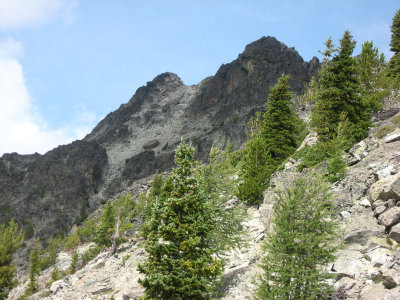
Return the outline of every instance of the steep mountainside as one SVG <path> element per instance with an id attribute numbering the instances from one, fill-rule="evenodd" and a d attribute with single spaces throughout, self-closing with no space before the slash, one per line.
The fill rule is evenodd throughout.
<path id="1" fill-rule="evenodd" d="M 332 185 L 331 191 L 335 200 L 335 211 L 340 227 L 340 240 L 344 241 L 343 248 L 338 251 L 336 260 L 323 268 L 334 276 L 331 281 L 335 289 L 335 294 L 331 299 L 391 300 L 400 299 L 400 135 L 400 129 L 395 121 L 400 115 L 400 102 L 396 99 L 396 107 L 374 117 L 375 127 L 371 127 L 369 136 L 352 147 L 344 158 L 349 164 L 345 178 Z M 76 273 L 59 280 L 46 287 L 45 283 L 50 280 L 52 268 L 43 271 L 39 277 L 39 283 L 43 289 L 29 299 L 108 299 L 112 296 L 115 300 L 138 299 L 144 294 L 144 288 L 136 281 L 143 275 L 138 272 L 137 265 L 146 258 L 146 253 L 138 239 L 132 234 L 130 239 L 118 247 L 117 252 L 113 256 L 109 249 L 104 251 Z M 251 206 L 248 210 L 248 217 L 243 224 L 246 230 L 245 237 L 248 243 L 243 247 L 229 252 L 226 257 L 227 261 L 220 289 L 223 295 L 219 299 L 253 299 L 256 288 L 254 280 L 262 271 L 259 265 L 263 252 L 261 247 L 262 241 L 272 229 L 271 217 L 278 190 L 283 190 L 293 184 L 295 179 L 308 173 L 310 169 L 297 170 L 300 161 L 292 158 L 285 164 L 284 168 L 272 175 L 270 187 L 264 192 L 264 201 L 259 208 Z M 66 270 L 70 266 L 72 252 L 60 252 L 55 265 L 61 270 Z M 10 299 L 18 299 L 27 286 L 27 281 L 10 293 Z M 147 178 L 136 182 L 145 190 L 149 188 L 153 178 Z M 315 133 L 311 133 L 302 143 L 311 145 L 316 142 Z M 395 130 L 382 137 L 377 133 L 388 126 L 392 126 Z M 78 252 L 83 253 L 95 244 L 91 243 L 80 246 Z M 138 185 L 132 189 L 144 191 Z"/>
<path id="2" fill-rule="evenodd" d="M 283 72 L 291 76 L 290 83 L 294 92 L 299 93 L 319 67 L 319 61 L 315 58 L 310 62 L 305 62 L 293 48 L 289 48 L 272 37 L 264 37 L 246 47 L 244 52 L 234 61 L 221 67 L 214 76 L 207 78 L 197 85 L 186 86 L 177 75 L 170 73 L 163 73 L 139 89 L 131 99 L 117 110 L 106 116 L 83 141 L 78 141 L 66 146 L 61 146 L 43 155 L 38 154 L 23 156 L 14 153 L 3 155 L 0 159 L 0 224 L 12 218 L 28 227 L 33 227 L 36 236 L 47 237 L 68 229 L 75 223 L 80 221 L 86 214 L 95 210 L 100 204 L 123 190 L 134 181 L 168 169 L 172 166 L 173 151 L 181 138 L 192 141 L 197 150 L 197 157 L 205 161 L 210 148 L 213 144 L 224 147 L 230 143 L 237 149 L 246 139 L 245 124 L 255 111 L 263 109 L 269 89 Z"/>

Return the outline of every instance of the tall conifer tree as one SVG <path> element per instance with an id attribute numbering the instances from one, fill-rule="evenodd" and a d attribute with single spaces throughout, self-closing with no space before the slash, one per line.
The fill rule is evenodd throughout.
<path id="1" fill-rule="evenodd" d="M 187 144 L 181 143 L 176 150 L 175 157 L 176 167 L 172 172 L 172 188 L 170 193 L 164 197 L 156 196 L 147 222 L 144 227 L 145 243 L 145 248 L 148 254 L 147 260 L 138 267 L 140 272 L 144 274 L 145 278 L 138 281 L 144 286 L 147 299 L 206 299 L 210 292 L 211 284 L 221 273 L 223 269 L 222 261 L 215 256 L 215 242 L 210 234 L 215 230 L 215 221 L 213 212 L 207 201 L 207 195 L 198 188 L 200 184 L 194 173 L 194 148 Z"/>
<path id="2" fill-rule="evenodd" d="M 289 76 L 285 75 L 282 75 L 271 89 L 266 106 L 266 110 L 263 115 L 263 119 L 261 127 L 261 136 L 264 137 L 266 149 L 270 154 L 276 165 L 280 164 L 285 159 L 291 154 L 292 154 L 296 147 L 296 125 L 297 117 L 292 109 L 290 100 L 292 96 L 292 94 L 289 89 Z"/>
<path id="3" fill-rule="evenodd" d="M 273 232 L 269 234 L 263 246 L 266 253 L 262 260 L 261 267 L 265 272 L 259 277 L 260 283 L 256 295 L 258 299 L 280 299 L 285 300 L 314 299 L 328 299 L 331 288 L 325 280 L 330 276 L 322 271 L 320 266 L 326 265 L 334 260 L 337 247 L 334 243 L 337 237 L 337 224 L 331 217 L 332 199 L 327 185 L 319 178 L 313 176 L 297 179 L 294 184 L 285 191 L 278 192 L 278 198 L 274 206 L 273 216 L 271 222 L 273 226 Z"/>
<path id="4" fill-rule="evenodd" d="M 400 75 L 400 9 L 398 10 L 397 10 L 395 15 L 393 18 L 393 20 L 391 28 L 392 35 L 391 37 L 390 50 L 394 52 L 394 56 L 390 59 L 388 67 L 389 73 L 390 76 L 395 77 Z"/>
<path id="5" fill-rule="evenodd" d="M 8 292 L 15 284 L 14 276 L 16 268 L 12 264 L 12 256 L 15 251 L 23 244 L 24 239 L 24 235 L 21 229 L 19 229 L 17 224 L 13 220 L 8 223 L 0 225 L 0 300 L 7 298 Z"/>
<path id="6" fill-rule="evenodd" d="M 344 114 L 349 122 L 354 125 L 354 130 L 353 135 L 357 141 L 366 136 L 368 127 L 368 115 L 362 102 L 359 78 L 357 72 L 357 64 L 356 60 L 352 55 L 356 43 L 353 39 L 349 31 L 345 31 L 340 43 L 340 47 L 331 61 L 327 61 L 321 70 L 319 77 L 320 89 L 319 98 L 313 109 L 311 119 L 311 123 L 319 135 L 321 141 L 327 141 L 333 139 L 337 134 L 338 125 L 343 119 Z"/>

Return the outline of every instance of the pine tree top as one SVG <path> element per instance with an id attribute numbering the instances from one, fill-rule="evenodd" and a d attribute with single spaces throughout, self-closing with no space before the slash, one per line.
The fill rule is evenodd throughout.
<path id="1" fill-rule="evenodd" d="M 396 54 L 400 52 L 400 9 L 398 10 L 397 10 L 395 15 L 393 18 L 393 20 L 391 28 L 392 36 L 390 46 L 391 47 L 390 50 L 394 52 Z"/>

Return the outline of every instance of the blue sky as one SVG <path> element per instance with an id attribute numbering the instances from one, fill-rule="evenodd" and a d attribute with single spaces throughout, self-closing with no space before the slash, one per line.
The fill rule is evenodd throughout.
<path id="1" fill-rule="evenodd" d="M 196 84 L 206 77 L 215 74 L 221 64 L 233 61 L 248 43 L 269 35 L 296 49 L 306 61 L 319 54 L 317 50 L 322 50 L 324 41 L 331 35 L 336 43 L 346 29 L 350 30 L 358 43 L 357 54 L 363 41 L 370 40 L 389 58 L 390 27 L 394 13 L 400 6 L 399 0 L 291 0 L 271 1 L 199 0 L 195 1 L 161 0 L 156 1 L 114 0 L 0 0 L 0 144 L 0 155 L 7 152 L 30 153 L 36 152 L 43 153 L 57 146 L 85 136 L 107 114 L 127 102 L 137 89 L 161 73 L 167 71 L 177 73 L 187 85 Z"/>

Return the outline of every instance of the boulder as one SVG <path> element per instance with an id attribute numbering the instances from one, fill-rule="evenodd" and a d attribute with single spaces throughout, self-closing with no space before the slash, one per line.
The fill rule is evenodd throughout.
<path id="1" fill-rule="evenodd" d="M 385 212 L 388 208 L 386 206 L 382 205 L 377 207 L 376 207 L 374 211 L 374 216 L 377 217 L 381 214 Z"/>
<path id="2" fill-rule="evenodd" d="M 396 271 L 392 269 L 383 269 L 382 272 L 382 280 L 383 284 L 386 288 L 391 289 L 399 285 L 400 283 L 400 277 L 397 271 Z"/>
<path id="3" fill-rule="evenodd" d="M 377 238 L 385 236 L 385 227 L 378 224 L 376 220 L 372 215 L 368 214 L 364 214 L 360 215 L 352 215 L 352 218 L 344 219 L 347 221 L 342 225 L 344 231 L 343 240 L 348 244 L 356 244 L 365 245 L 371 237 L 377 237 Z"/>
<path id="4" fill-rule="evenodd" d="M 378 219 L 379 223 L 383 225 L 388 228 L 397 223 L 400 219 L 400 207 L 394 207 L 389 209 L 383 213 L 379 215 Z"/>
<path id="5" fill-rule="evenodd" d="M 158 140 L 154 139 L 155 140 L 151 140 L 147 142 L 141 147 L 144 147 L 142 148 L 146 150 L 148 149 L 152 149 L 158 146 L 161 143 Z"/>
<path id="6" fill-rule="evenodd" d="M 360 205 L 367 208 L 372 206 L 371 205 L 371 204 L 367 198 L 365 198 L 360 201 Z"/>
<path id="7" fill-rule="evenodd" d="M 388 256 L 391 252 L 390 250 L 383 248 L 378 248 L 366 253 L 365 257 L 370 261 L 373 267 L 379 267 L 386 263 L 389 258 L 389 256 Z"/>
<path id="8" fill-rule="evenodd" d="M 375 201 L 374 203 L 372 203 L 371 207 L 374 211 L 378 206 L 387 206 L 387 201 L 379 200 Z"/>
<path id="9" fill-rule="evenodd" d="M 396 206 L 397 202 L 397 200 L 395 199 L 389 199 L 387 202 L 388 208 L 391 208 Z"/>
<path id="10" fill-rule="evenodd" d="M 345 219 L 346 218 L 348 218 L 352 215 L 347 211 L 343 211 L 340 213 L 341 217 Z"/>
<path id="11" fill-rule="evenodd" d="M 395 199 L 400 200 L 400 173 L 387 177 L 381 179 L 374 183 L 370 188 L 368 194 L 368 198 L 371 203 L 372 204 L 379 199 L 384 200 L 388 200 L 392 198 Z"/>

